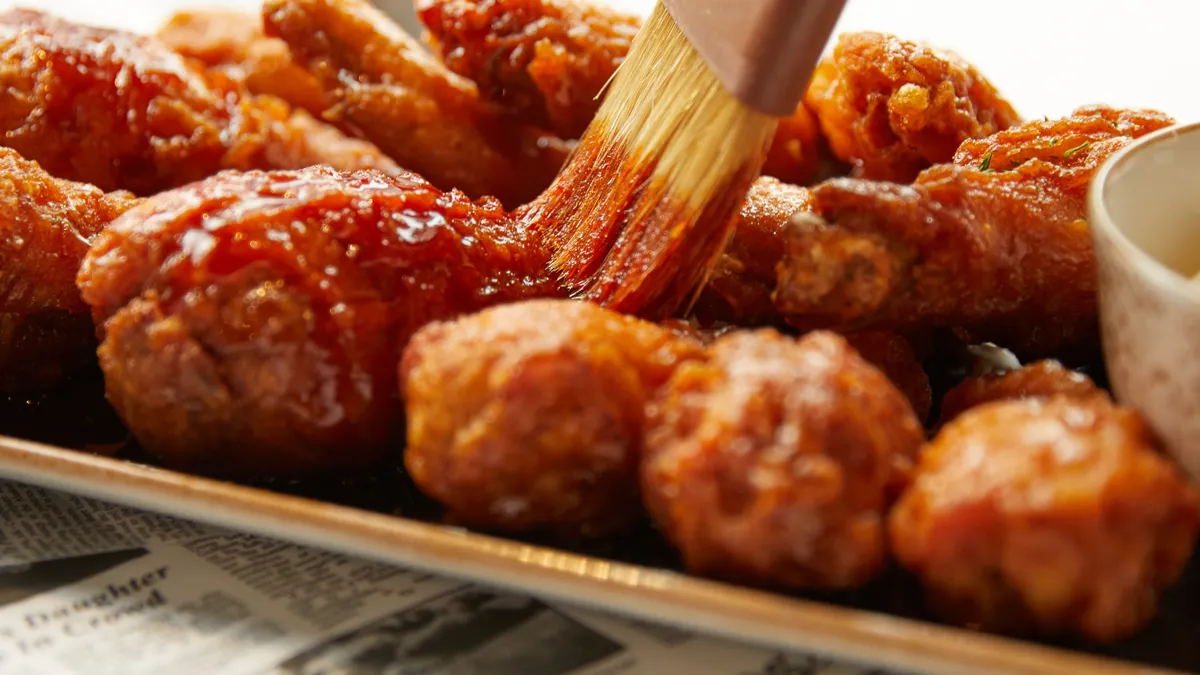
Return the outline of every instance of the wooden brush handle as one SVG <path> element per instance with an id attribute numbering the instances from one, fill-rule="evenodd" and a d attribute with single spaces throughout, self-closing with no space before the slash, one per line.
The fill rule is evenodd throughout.
<path id="1" fill-rule="evenodd" d="M 681 30 L 722 83 L 742 102 L 765 113 L 781 117 L 792 115 L 801 100 L 812 74 L 841 14 L 846 0 L 660 0 Z"/>

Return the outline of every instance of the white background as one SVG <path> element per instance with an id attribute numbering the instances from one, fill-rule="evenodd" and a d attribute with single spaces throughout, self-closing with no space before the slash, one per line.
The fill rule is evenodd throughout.
<path id="1" fill-rule="evenodd" d="M 1026 117 L 1064 114 L 1081 104 L 1095 103 L 1158 108 L 1185 121 L 1200 120 L 1200 8 L 1200 4 L 1187 0 L 1006 0 L 1000 3 L 977 0 L 849 0 L 840 30 L 881 30 L 955 50 L 976 64 Z M 17 3 L 0 0 L 0 9 L 18 5 L 34 6 L 79 21 L 150 32 L 175 9 L 185 6 L 219 6 L 257 9 L 261 0 L 27 0 Z M 647 0 L 609 0 L 614 4 L 639 11 L 649 6 Z"/>

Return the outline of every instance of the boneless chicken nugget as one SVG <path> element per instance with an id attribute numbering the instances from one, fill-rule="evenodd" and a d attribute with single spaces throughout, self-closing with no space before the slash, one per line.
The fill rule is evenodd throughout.
<path id="1" fill-rule="evenodd" d="M 681 551 L 686 568 L 700 574 L 773 587 L 810 588 L 847 588 L 860 586 L 875 576 L 885 562 L 884 513 L 904 482 L 924 434 L 905 397 L 879 371 L 859 357 L 842 337 L 820 331 L 796 341 L 769 329 L 731 334 L 711 346 L 708 359 L 681 365 L 650 407 L 641 484 L 646 504 L 665 535 Z"/>
<path id="2" fill-rule="evenodd" d="M 902 334 L 886 331 L 863 331 L 843 335 L 852 347 L 869 363 L 880 369 L 898 389 L 906 396 L 919 420 L 925 422 L 930 414 L 932 406 L 932 390 L 929 378 L 911 343 Z"/>
<path id="3" fill-rule="evenodd" d="M 1165 458 L 1139 415 L 1099 398 L 1085 399 L 1059 398 L 1000 401 L 972 409 L 948 424 L 924 450 L 913 482 L 889 517 L 890 540 L 897 559 L 921 580 L 933 608 L 949 619 L 988 630 L 1054 636 L 1068 634 L 1103 643 L 1131 635 L 1154 616 L 1159 594 L 1177 579 L 1194 548 L 1200 516 L 1200 497 Z"/>
<path id="4" fill-rule="evenodd" d="M 401 441 L 401 409 L 396 397 L 396 365 L 407 338 L 425 323 L 532 295 L 553 295 L 557 287 L 543 276 L 547 258 L 492 200 L 474 203 L 457 193 L 442 193 L 415 175 L 395 177 L 374 171 L 342 172 L 316 167 L 300 171 L 223 173 L 193 185 L 157 195 L 122 215 L 99 237 L 84 260 L 78 283 L 104 336 L 99 353 L 110 401 L 139 441 L 166 464 L 186 470 L 244 476 L 303 473 L 363 467 Z"/>
<path id="5" fill-rule="evenodd" d="M 485 529 L 511 532 L 541 530 L 572 537 L 605 534 L 626 526 L 642 511 L 636 484 L 646 403 L 680 362 L 699 357 L 703 346 L 666 328 L 580 302 L 546 300 L 497 307 L 459 320 L 430 325 L 415 336 L 403 357 L 401 377 L 409 424 L 405 464 L 420 489 L 447 507 L 457 522 Z"/>
<path id="6" fill-rule="evenodd" d="M 970 409 L 992 402 L 1006 400 L 1042 399 L 1063 396 L 1078 399 L 1109 398 L 1107 392 L 1101 389 L 1086 375 L 1070 370 L 1055 360 L 1043 360 L 1003 373 L 993 373 L 966 379 L 947 392 L 942 401 L 940 416 L 943 425 Z"/>

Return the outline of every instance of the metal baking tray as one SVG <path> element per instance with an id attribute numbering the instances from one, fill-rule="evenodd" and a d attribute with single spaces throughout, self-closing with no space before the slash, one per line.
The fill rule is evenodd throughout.
<path id="1" fill-rule="evenodd" d="M 1025 642 L 940 625 L 924 613 L 917 585 L 899 572 L 891 572 L 869 587 L 855 593 L 805 596 L 774 594 L 693 577 L 680 572 L 675 555 L 649 524 L 622 538 L 584 544 L 500 538 L 440 525 L 440 509 L 418 492 L 398 464 L 359 476 L 241 485 L 156 468 L 131 441 L 104 399 L 101 379 L 98 374 L 78 379 L 61 390 L 33 397 L 0 397 L 0 440 L 0 476 L 143 509 L 521 591 L 548 600 L 606 610 L 778 648 L 809 651 L 893 670 L 935 673 L 1139 673 L 1200 672 L 1200 563 L 1194 562 L 1182 581 L 1168 592 L 1159 618 L 1135 638 L 1111 647 Z"/>

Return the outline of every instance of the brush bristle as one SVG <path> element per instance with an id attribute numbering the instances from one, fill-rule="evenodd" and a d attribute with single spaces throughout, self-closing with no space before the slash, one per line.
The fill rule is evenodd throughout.
<path id="1" fill-rule="evenodd" d="M 778 120 L 743 105 L 724 88 L 660 3 L 636 38 L 599 111 L 568 164 L 550 188 L 523 212 L 528 225 L 542 230 L 556 250 L 550 265 L 573 295 L 630 314 L 660 319 L 676 312 L 694 297 L 733 231 L 733 216 L 760 170 Z"/>

